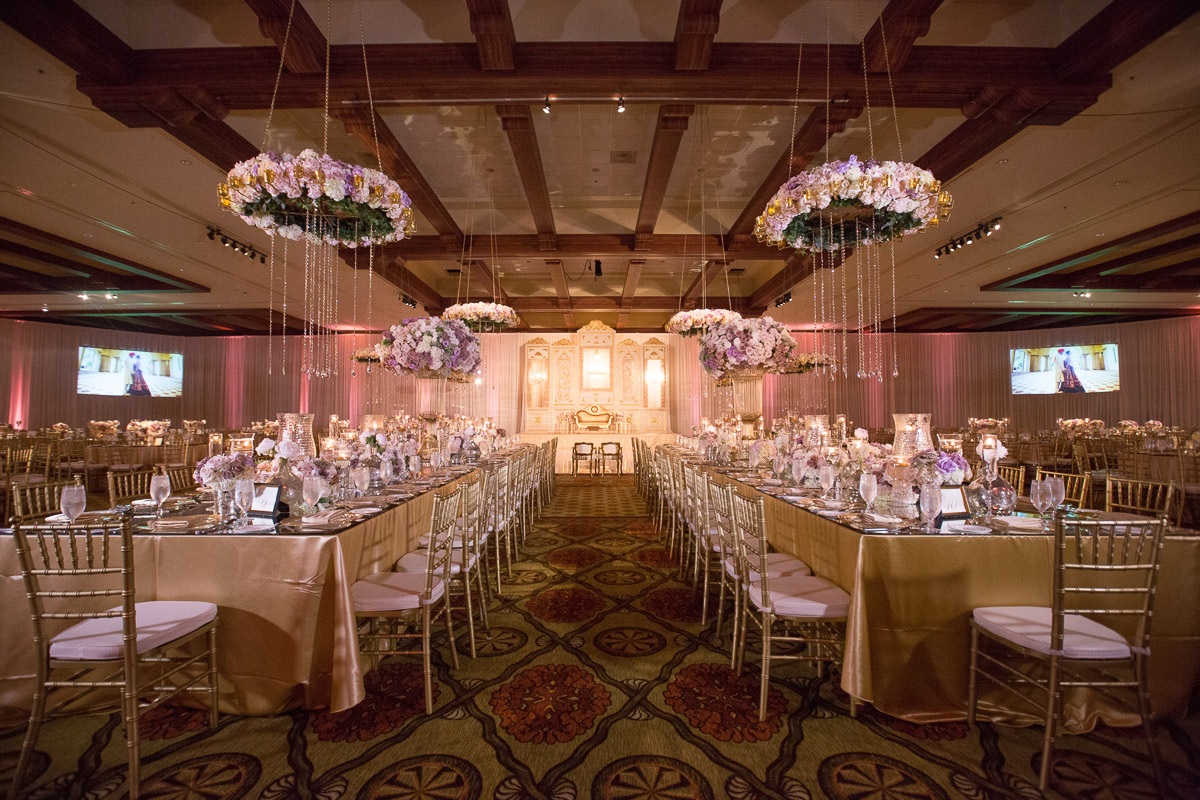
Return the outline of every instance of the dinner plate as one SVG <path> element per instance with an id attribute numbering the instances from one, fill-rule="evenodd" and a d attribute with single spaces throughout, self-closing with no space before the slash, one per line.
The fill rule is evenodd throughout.
<path id="1" fill-rule="evenodd" d="M 115 519 L 119 517 L 121 513 L 113 509 L 86 511 L 80 514 L 75 523 L 92 523 L 107 519 Z M 70 521 L 63 513 L 59 513 L 48 516 L 45 520 L 48 523 L 67 523 Z"/>

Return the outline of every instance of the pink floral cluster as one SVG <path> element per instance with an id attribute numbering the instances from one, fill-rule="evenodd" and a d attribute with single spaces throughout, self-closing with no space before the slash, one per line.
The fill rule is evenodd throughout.
<path id="1" fill-rule="evenodd" d="M 721 378 L 727 374 L 754 370 L 777 372 L 788 365 L 797 346 L 786 327 L 770 317 L 738 319 L 709 328 L 700 341 L 699 355 L 702 366 L 712 377 Z"/>
<path id="2" fill-rule="evenodd" d="M 665 326 L 666 333 L 678 334 L 686 337 L 704 333 L 711 327 L 742 319 L 740 313 L 726 309 L 717 309 L 701 308 L 690 310 L 680 311 L 673 315 Z"/>
<path id="3" fill-rule="evenodd" d="M 255 475 L 255 463 L 253 458 L 244 452 L 236 454 L 219 454 L 208 457 L 197 463 L 194 473 L 194 478 L 198 484 L 209 487 L 222 488 L 231 486 L 234 481 L 241 479 L 252 479 Z"/>
<path id="4" fill-rule="evenodd" d="M 497 303 L 481 302 L 454 304 L 443 312 L 442 319 L 457 320 L 477 326 L 492 325 L 500 328 L 513 327 L 520 324 L 520 319 L 515 310 L 509 306 Z"/>
<path id="5" fill-rule="evenodd" d="M 1061 419 L 1057 420 L 1058 427 L 1061 432 L 1068 436 L 1072 436 L 1103 432 L 1105 428 L 1105 424 L 1103 420 L 1095 420 L 1088 418 L 1073 418 L 1071 419 Z"/>
<path id="6" fill-rule="evenodd" d="M 449 377 L 451 373 L 469 374 L 478 368 L 481 360 L 479 339 L 462 321 L 433 317 L 408 319 L 390 328 L 377 348 L 383 367 L 401 374 L 413 373 L 431 377 Z"/>

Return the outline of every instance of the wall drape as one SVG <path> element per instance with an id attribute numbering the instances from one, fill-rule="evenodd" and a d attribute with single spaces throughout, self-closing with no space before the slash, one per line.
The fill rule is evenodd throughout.
<path id="1" fill-rule="evenodd" d="M 0 400 L 8 400 L 3 419 L 24 428 L 46 427 L 60 421 L 79 426 L 92 419 L 171 419 L 179 426 L 181 419 L 206 419 L 212 427 L 235 428 L 288 411 L 314 412 L 320 428 L 332 413 L 350 419 L 355 425 L 362 414 L 417 412 L 416 380 L 350 362 L 352 351 L 378 341 L 378 334 L 342 334 L 337 337 L 337 375 L 311 379 L 301 373 L 302 356 L 301 337 L 264 337 L 179 337 L 0 319 Z M 76 395 L 79 346 L 177 353 L 183 354 L 183 393 L 177 398 Z M 519 424 L 519 337 L 483 333 L 484 373 L 481 384 L 446 390 L 458 413 L 491 414 L 498 425 L 514 432 Z"/>
<path id="2" fill-rule="evenodd" d="M 858 379 L 853 361 L 848 375 L 767 376 L 764 382 L 764 416 L 769 420 L 788 408 L 798 413 L 844 413 L 853 424 L 864 427 L 890 427 L 892 412 L 931 412 L 934 426 L 965 426 L 969 417 L 1009 418 L 1016 427 L 1049 430 L 1058 418 L 1089 417 L 1113 424 L 1122 419 L 1158 419 L 1169 425 L 1194 426 L 1200 423 L 1200 317 L 1193 316 L 1124 324 L 991 333 L 897 334 L 894 338 L 900 377 L 885 376 L 883 381 Z M 1009 349 L 1117 343 L 1120 361 L 1120 390 L 1116 392 L 1061 395 L 1012 395 L 1010 386 Z M 686 391 L 671 395 L 672 426 L 677 433 L 689 433 L 700 417 L 721 416 L 705 387 L 711 385 L 698 364 L 698 340 L 670 336 L 671 374 Z M 890 373 L 893 336 L 882 334 L 885 371 Z M 792 333 L 804 350 L 814 350 L 812 332 L 798 331 Z M 855 358 L 856 342 L 851 342 L 851 358 Z"/>

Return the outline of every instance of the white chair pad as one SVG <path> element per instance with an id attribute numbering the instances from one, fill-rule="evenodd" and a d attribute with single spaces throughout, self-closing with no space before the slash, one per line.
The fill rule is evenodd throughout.
<path id="1" fill-rule="evenodd" d="M 136 649 L 139 654 L 167 644 L 203 627 L 217 616 L 217 606 L 213 603 L 194 601 L 150 601 L 135 603 Z M 66 629 L 52 638 L 49 651 L 51 658 L 69 660 L 112 660 L 123 658 L 123 630 L 121 617 L 105 617 L 85 620 Z M 110 611 L 119 611 L 121 607 L 117 606 Z"/>
<path id="2" fill-rule="evenodd" d="M 1052 654 L 1051 641 L 1052 609 L 1047 607 L 1009 606 L 976 608 L 973 612 L 973 619 L 980 627 L 997 636 L 1027 649 L 1048 655 Z M 1064 635 L 1062 655 L 1068 658 L 1101 660 L 1130 658 L 1130 648 L 1124 637 L 1101 623 L 1081 615 L 1067 613 L 1064 619 Z"/>
<path id="3" fill-rule="evenodd" d="M 815 619 L 847 617 L 850 601 L 849 594 L 828 580 L 818 577 L 796 574 L 770 580 L 770 590 L 771 610 L 778 616 Z M 761 581 L 755 581 L 749 585 L 749 598 L 757 609 L 764 610 Z"/>
<path id="4" fill-rule="evenodd" d="M 428 566 L 427 553 L 411 552 L 398 559 L 394 566 L 394 570 L 399 573 L 424 573 Z M 464 552 L 459 549 L 451 555 L 450 573 L 456 575 L 461 572 Z M 468 562 L 468 570 L 473 569 L 477 561 L 477 555 L 470 554 Z"/>
<path id="5" fill-rule="evenodd" d="M 425 584 L 425 575 L 423 570 L 417 573 L 378 572 L 356 581 L 350 588 L 355 611 L 359 613 L 375 613 L 410 610 L 421 607 Z M 435 602 L 441 598 L 444 592 L 444 583 L 439 579 L 435 578 L 429 603 Z"/>
<path id="6" fill-rule="evenodd" d="M 769 579 L 779 578 L 790 575 L 811 575 L 811 569 L 802 561 L 784 553 L 768 553 L 768 571 L 767 575 Z M 733 559 L 725 559 L 726 572 L 732 577 L 736 577 L 736 565 Z M 751 581 L 757 581 L 761 578 L 760 573 L 754 570 L 750 570 L 749 577 Z"/>

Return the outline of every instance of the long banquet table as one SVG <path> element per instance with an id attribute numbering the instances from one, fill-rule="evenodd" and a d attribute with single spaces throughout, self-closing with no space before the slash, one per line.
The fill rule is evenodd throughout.
<path id="1" fill-rule="evenodd" d="M 138 600 L 202 600 L 218 604 L 219 708 L 224 713 L 247 715 L 276 714 L 295 707 L 347 710 L 365 697 L 350 587 L 355 580 L 376 571 L 389 569 L 397 558 L 414 548 L 419 537 L 427 532 L 435 490 L 428 491 L 339 532 L 328 534 L 203 535 L 160 533 L 136 534 L 134 550 Z M 29 708 L 33 692 L 34 666 L 31 623 L 13 538 L 5 535 L 0 542 L 0 662 L 0 707 Z"/>
<path id="2" fill-rule="evenodd" d="M 833 581 L 851 594 L 841 685 L 848 694 L 892 716 L 920 723 L 962 720 L 966 715 L 970 614 L 975 606 L 1048 605 L 1051 597 L 1052 537 L 1036 533 L 995 533 L 983 535 L 865 533 L 764 492 L 767 533 L 771 546 L 806 561 L 814 574 Z M 1200 535 L 1171 535 L 1166 539 L 1160 567 L 1149 663 L 1149 686 L 1155 715 L 1181 713 L 1200 680 L 1200 571 Z M 1114 727 L 1141 724 L 1134 707 L 1115 705 L 1093 691 L 1066 692 L 1065 728 L 1072 732 L 1089 732 L 1099 720 Z M 981 715 L 995 721 L 1023 725 L 1038 722 L 1030 707 L 986 686 L 981 682 Z"/>

